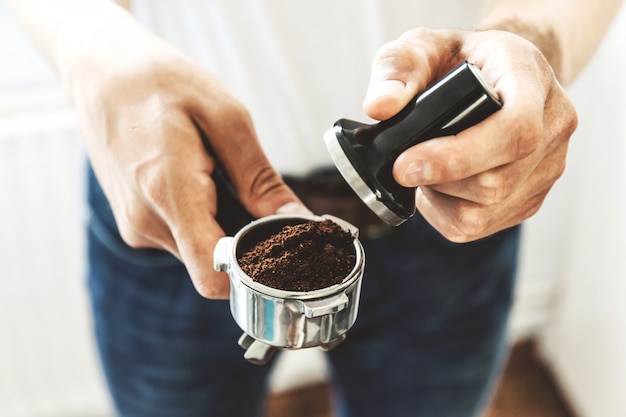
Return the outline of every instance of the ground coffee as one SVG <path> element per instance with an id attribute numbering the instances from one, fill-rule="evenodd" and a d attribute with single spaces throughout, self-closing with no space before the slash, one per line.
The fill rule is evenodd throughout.
<path id="1" fill-rule="evenodd" d="M 283 227 L 281 231 L 258 243 L 250 250 L 243 253 L 238 260 L 238 264 L 245 273 L 255 281 L 270 287 L 283 290 L 304 292 L 328 287 L 341 282 L 354 268 L 356 260 L 354 245 L 354 237 L 347 231 L 331 220 L 313 221 Z"/>

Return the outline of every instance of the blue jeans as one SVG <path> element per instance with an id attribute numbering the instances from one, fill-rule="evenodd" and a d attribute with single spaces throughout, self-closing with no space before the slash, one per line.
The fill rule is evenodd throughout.
<path id="1" fill-rule="evenodd" d="M 333 379 L 339 399 L 337 406 L 343 416 L 361 417 L 380 416 L 470 417 L 478 414 L 488 398 L 506 352 L 506 324 L 511 304 L 520 230 L 516 227 L 471 244 L 453 244 L 444 239 L 417 214 L 410 221 L 378 238 L 363 240 L 366 253 L 366 266 L 358 318 L 343 344 L 329 352 Z M 228 301 L 209 301 L 196 294 L 183 265 L 167 253 L 158 250 L 129 248 L 120 238 L 109 206 L 91 171 L 89 175 L 89 201 L 91 212 L 88 234 L 89 280 L 97 342 L 106 379 L 118 413 L 124 417 L 250 417 L 260 415 L 269 366 L 252 365 L 245 361 L 236 340 L 242 333 L 230 315 Z"/>

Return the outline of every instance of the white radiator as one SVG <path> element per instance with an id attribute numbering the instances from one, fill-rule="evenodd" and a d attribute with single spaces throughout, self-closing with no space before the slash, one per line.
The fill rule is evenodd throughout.
<path id="1" fill-rule="evenodd" d="M 36 106 L 28 105 L 34 101 L 23 95 L 12 97 L 0 96 L 0 417 L 89 417 L 110 415 L 106 393 L 97 363 L 83 273 L 84 265 L 83 152 L 73 113 L 66 104 L 53 109 L 46 105 L 45 94 L 49 94 L 52 102 L 58 101 L 59 92 L 45 92 L 37 95 Z"/>

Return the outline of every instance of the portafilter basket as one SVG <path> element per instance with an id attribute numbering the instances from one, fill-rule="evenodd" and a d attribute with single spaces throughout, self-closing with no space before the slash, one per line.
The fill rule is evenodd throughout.
<path id="1" fill-rule="evenodd" d="M 227 272 L 230 280 L 230 310 L 235 321 L 244 332 L 238 343 L 245 350 L 244 359 L 256 364 L 265 364 L 277 349 L 295 349 L 317 347 L 327 350 L 332 349 L 344 340 L 347 332 L 355 322 L 357 315 L 365 260 L 363 248 L 358 238 L 358 228 L 343 220 L 329 215 L 316 216 L 312 215 L 280 215 L 268 216 L 252 222 L 245 226 L 232 237 L 224 237 L 219 240 L 214 252 L 214 266 L 217 271 Z M 248 248 L 273 234 L 278 233 L 283 227 L 311 221 L 322 221 L 327 219 L 332 220 L 354 236 L 355 263 L 354 267 L 341 283 L 324 288 L 307 292 L 289 291 L 273 288 L 252 280 L 239 266 L 238 259 L 243 248 Z"/>

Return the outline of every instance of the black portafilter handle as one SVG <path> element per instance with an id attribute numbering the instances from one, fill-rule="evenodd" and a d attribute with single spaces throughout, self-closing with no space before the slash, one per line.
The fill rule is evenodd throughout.
<path id="1" fill-rule="evenodd" d="M 392 177 L 392 165 L 400 154 L 411 146 L 432 138 L 456 134 L 481 121 L 501 108 L 501 103 L 493 87 L 484 80 L 478 68 L 471 63 L 463 62 L 432 86 L 420 94 L 392 118 L 375 124 L 368 124 L 340 118 L 324 136 L 326 145 L 337 168 L 359 197 L 386 223 L 396 226 L 401 224 L 415 213 L 415 189 L 400 186 Z"/>

